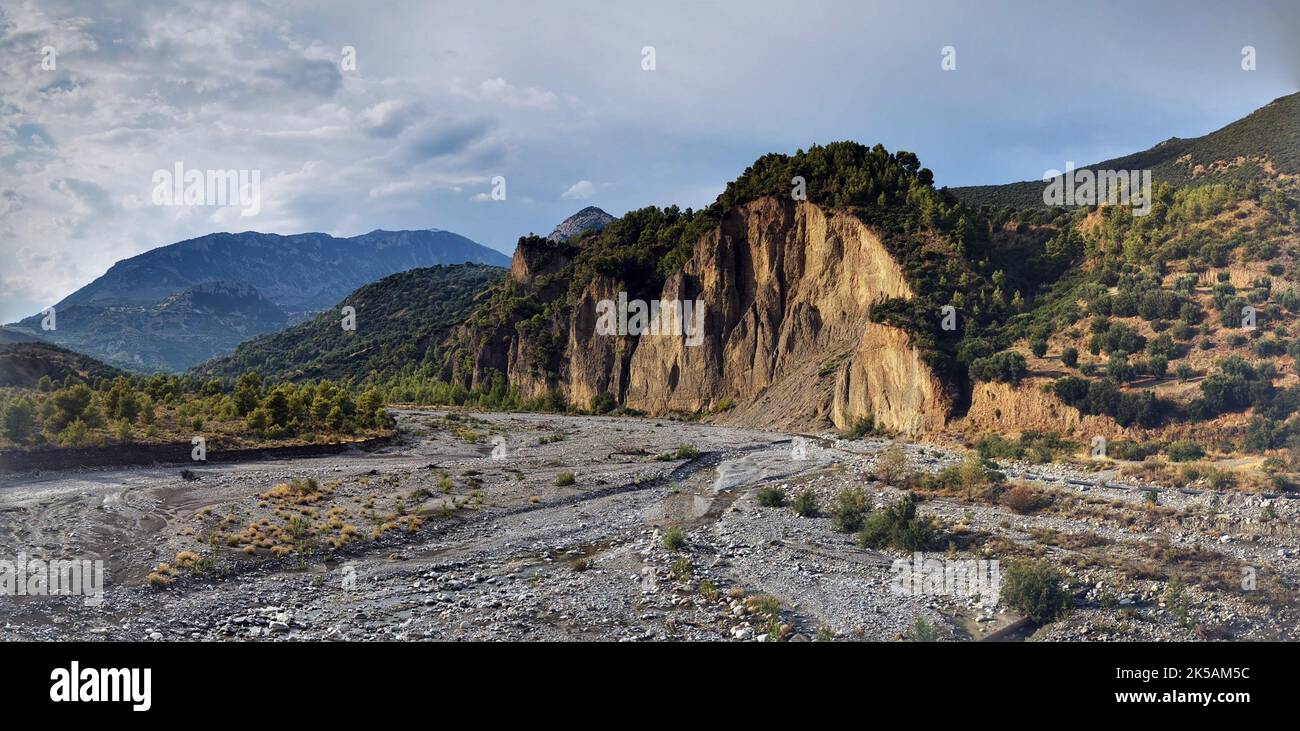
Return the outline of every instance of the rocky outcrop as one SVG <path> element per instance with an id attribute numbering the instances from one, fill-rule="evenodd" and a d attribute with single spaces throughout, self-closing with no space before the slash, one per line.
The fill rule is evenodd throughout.
<path id="1" fill-rule="evenodd" d="M 1112 419 L 1105 416 L 1086 415 L 1040 387 L 1038 383 L 1024 383 L 1014 387 L 1008 384 L 988 382 L 974 384 L 971 403 L 962 424 L 974 431 L 995 431 L 999 433 L 1021 433 L 1026 431 L 1054 432 L 1063 436 L 1081 438 L 1087 441 L 1096 436 L 1112 439 L 1131 437 L 1130 431 L 1120 426 Z"/>
<path id="2" fill-rule="evenodd" d="M 563 221 L 547 236 L 548 240 L 556 242 L 565 242 L 589 231 L 598 231 L 602 229 L 616 218 L 596 206 L 587 206 Z"/>
<path id="3" fill-rule="evenodd" d="M 832 424 L 843 429 L 866 417 L 889 429 L 911 432 L 942 426 L 950 409 L 941 387 L 903 331 L 870 322 L 869 307 L 888 298 L 912 298 L 912 292 L 903 273 L 873 232 L 850 214 L 824 211 L 813 204 L 778 201 L 764 198 L 733 211 L 718 228 L 700 240 L 684 269 L 667 281 L 660 300 L 699 299 L 705 306 L 703 342 L 691 348 L 683 337 L 643 336 L 630 359 L 628 385 L 622 400 L 628 406 L 652 412 L 718 409 L 726 399 L 739 405 L 731 420 L 758 425 Z M 780 395 L 779 403 L 761 397 Z"/>
<path id="4" fill-rule="evenodd" d="M 903 330 L 871 322 L 869 308 L 885 299 L 914 297 L 905 275 L 873 231 L 852 214 L 826 210 L 809 203 L 763 198 L 729 211 L 720 224 L 699 239 L 683 268 L 667 279 L 658 295 L 659 302 L 688 301 L 704 307 L 703 329 L 697 340 L 685 334 L 600 335 L 596 330 L 601 300 L 618 302 L 619 284 L 597 275 L 543 334 L 529 340 L 502 331 L 473 337 L 474 383 L 484 382 L 487 366 L 499 367 L 523 396 L 532 397 L 557 387 L 570 403 L 585 406 L 604 391 L 626 406 L 650 413 L 715 411 L 730 422 L 760 426 L 848 428 L 864 418 L 891 430 L 912 433 L 941 428 L 952 413 L 951 399 Z M 516 252 L 511 276 L 516 283 L 541 282 L 549 287 L 557 265 L 533 241 Z M 539 349 L 538 342 L 560 351 L 553 361 Z M 493 337 L 503 337 L 504 346 L 492 347 Z M 549 362 L 557 371 L 548 374 L 542 365 Z"/>

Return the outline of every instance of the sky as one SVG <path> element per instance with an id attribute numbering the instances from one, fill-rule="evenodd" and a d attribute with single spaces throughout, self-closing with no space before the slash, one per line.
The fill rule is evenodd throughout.
<path id="1" fill-rule="evenodd" d="M 347 237 L 377 229 L 446 229 L 508 254 L 521 234 L 544 234 L 577 209 L 595 204 L 615 215 L 648 205 L 706 206 L 759 155 L 845 139 L 912 151 L 948 187 L 1038 179 L 1048 170 L 1114 158 L 1168 139 L 1208 133 L 1300 87 L 1300 2 L 1029 2 L 703 1 L 609 2 L 491 0 L 204 2 L 0 0 L 0 323 L 35 313 L 97 277 L 115 262 L 159 246 L 218 231 L 321 232 Z M 238 170 L 259 175 L 257 212 L 235 206 L 157 204 L 158 174 L 179 163 L 187 170 Z M 1243 47 L 1255 48 L 1255 70 L 1242 69 Z"/>

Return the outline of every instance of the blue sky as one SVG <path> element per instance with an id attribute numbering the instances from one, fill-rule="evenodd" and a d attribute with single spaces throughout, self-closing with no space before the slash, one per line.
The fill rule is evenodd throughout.
<path id="1" fill-rule="evenodd" d="M 144 0 L 86 2 L 16 0 L 0 10 L 0 322 L 31 314 L 95 278 L 116 261 L 158 246 L 216 231 L 363 233 L 376 228 L 448 228 L 508 254 L 520 234 L 543 233 L 581 206 L 596 205 L 616 214 L 648 204 L 703 207 L 757 156 L 845 138 L 915 151 L 944 186 L 1031 180 L 1070 161 L 1094 162 L 1148 147 L 1168 137 L 1202 135 L 1300 87 L 1300 4 L 1292 2 L 1088 2 L 1069 7 L 1039 2 L 508 2 L 236 2 L 205 5 Z M 255 217 L 233 208 L 151 206 L 152 174 L 179 161 L 187 168 L 260 170 L 262 203 Z M 506 200 L 490 200 L 492 177 L 506 178 Z M 1256 48 L 1257 70 L 1241 70 L 1242 47 Z M 356 70 L 339 67 L 345 45 L 356 49 Z M 956 69 L 941 70 L 943 47 L 955 48 Z M 641 68 L 645 46 L 654 47 L 655 70 Z M 45 47 L 55 48 L 55 69 L 42 69 Z"/>

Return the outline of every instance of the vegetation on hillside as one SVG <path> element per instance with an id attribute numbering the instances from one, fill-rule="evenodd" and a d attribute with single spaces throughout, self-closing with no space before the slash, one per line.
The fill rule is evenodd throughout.
<path id="1" fill-rule="evenodd" d="M 1276 174 L 1295 176 L 1300 174 L 1300 92 L 1277 99 L 1247 116 L 1209 134 L 1189 139 L 1172 138 L 1141 152 L 1085 166 L 1094 170 L 1151 170 L 1154 181 L 1180 186 L 1220 183 L 1243 185 L 1263 183 L 1272 188 L 1290 188 L 1293 196 L 1297 189 L 1295 179 L 1288 184 Z M 970 186 L 953 189 L 953 193 L 969 205 L 996 208 L 1044 208 L 1043 197 L 1044 182 L 1037 180 L 998 185 Z"/>
<path id="2" fill-rule="evenodd" d="M 450 329 L 466 320 L 482 294 L 504 277 L 504 269 L 474 264 L 419 268 L 395 274 L 359 288 L 335 307 L 289 329 L 244 342 L 229 356 L 212 360 L 192 370 L 198 376 L 231 378 L 250 370 L 274 381 L 301 381 L 315 379 L 357 381 L 394 376 L 410 363 L 440 363 L 442 356 L 441 346 Z M 355 330 L 343 329 L 341 309 L 345 306 L 356 308 Z"/>

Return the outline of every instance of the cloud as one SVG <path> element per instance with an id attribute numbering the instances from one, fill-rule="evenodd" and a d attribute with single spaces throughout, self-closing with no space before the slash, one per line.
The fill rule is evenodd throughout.
<path id="1" fill-rule="evenodd" d="M 366 134 L 376 138 L 389 139 L 396 137 L 423 115 L 422 105 L 409 103 L 398 100 L 387 100 L 369 108 L 359 115 L 358 122 Z"/>
<path id="2" fill-rule="evenodd" d="M 1174 134 L 1187 137 L 1214 129 L 1293 89 L 1282 55 L 1300 9 L 1275 4 L 1228 14 L 1205 0 L 1179 17 L 1118 4 L 1030 13 L 1014 28 L 961 2 L 937 0 L 941 11 L 837 0 L 805 6 L 767 0 L 740 16 L 725 6 L 669 0 L 666 6 L 574 4 L 553 8 L 522 0 L 461 4 L 401 2 L 382 13 L 350 0 L 297 3 L 239 0 L 210 4 L 139 0 L 5 0 L 0 8 L 0 207 L 0 321 L 26 315 L 31 301 L 56 301 L 126 256 L 221 229 L 354 234 L 376 229 L 441 227 L 507 251 L 525 231 L 549 231 L 579 202 L 596 198 L 611 212 L 653 204 L 703 207 L 759 156 L 843 138 L 915 151 L 944 185 L 1023 180 L 1066 159 L 1066 145 L 1096 140 L 1127 153 Z M 257 217 L 240 217 L 236 208 L 151 206 L 151 174 L 180 160 L 187 168 L 262 170 L 262 207 Z M 1096 63 L 1068 71 L 1023 61 L 1058 53 L 1059 27 L 1070 27 L 1081 42 L 1154 43 L 1143 78 L 1161 80 L 1158 96 L 1130 74 L 1123 53 L 1100 54 Z M 1245 75 L 1236 65 L 1236 48 L 1219 64 L 1222 38 L 1244 38 L 1260 49 L 1260 72 Z M 960 71 L 941 73 L 937 49 L 949 42 L 959 48 Z M 1169 25 L 1169 42 L 1124 35 L 1154 22 Z M 495 174 L 509 178 L 509 199 L 492 206 L 488 183 Z M 786 63 L 771 64 L 771 46 L 754 40 L 781 36 Z M 343 46 L 357 48 L 358 69 L 342 70 L 337 63 Z M 642 71 L 640 49 L 657 46 L 658 71 Z M 56 47 L 57 69 L 40 69 L 41 48 Z M 1185 19 L 1208 16 L 1220 23 L 1193 25 Z M 857 69 L 843 74 L 818 74 L 821 68 Z M 1125 114 L 1138 102 L 1151 113 Z"/>
<path id="3" fill-rule="evenodd" d="M 499 102 L 511 107 L 545 109 L 554 107 L 558 101 L 558 96 L 552 92 L 531 87 L 523 88 L 514 86 L 501 77 L 480 82 L 477 97 L 482 100 Z"/>
<path id="4" fill-rule="evenodd" d="M 284 88 L 300 93 L 304 91 L 322 97 L 331 96 L 342 87 L 342 79 L 340 69 L 336 62 L 324 59 L 291 58 L 272 62 L 261 69 L 259 73 L 263 77 L 283 83 Z"/>
<path id="5" fill-rule="evenodd" d="M 566 200 L 589 200 L 595 195 L 595 188 L 592 182 L 587 180 L 579 180 L 561 194 L 561 199 Z"/>
<path id="6" fill-rule="evenodd" d="M 403 148 L 404 156 L 409 160 L 417 162 L 467 152 L 472 144 L 484 138 L 490 126 L 486 120 L 473 120 L 448 121 L 434 120 L 413 132 Z"/>

